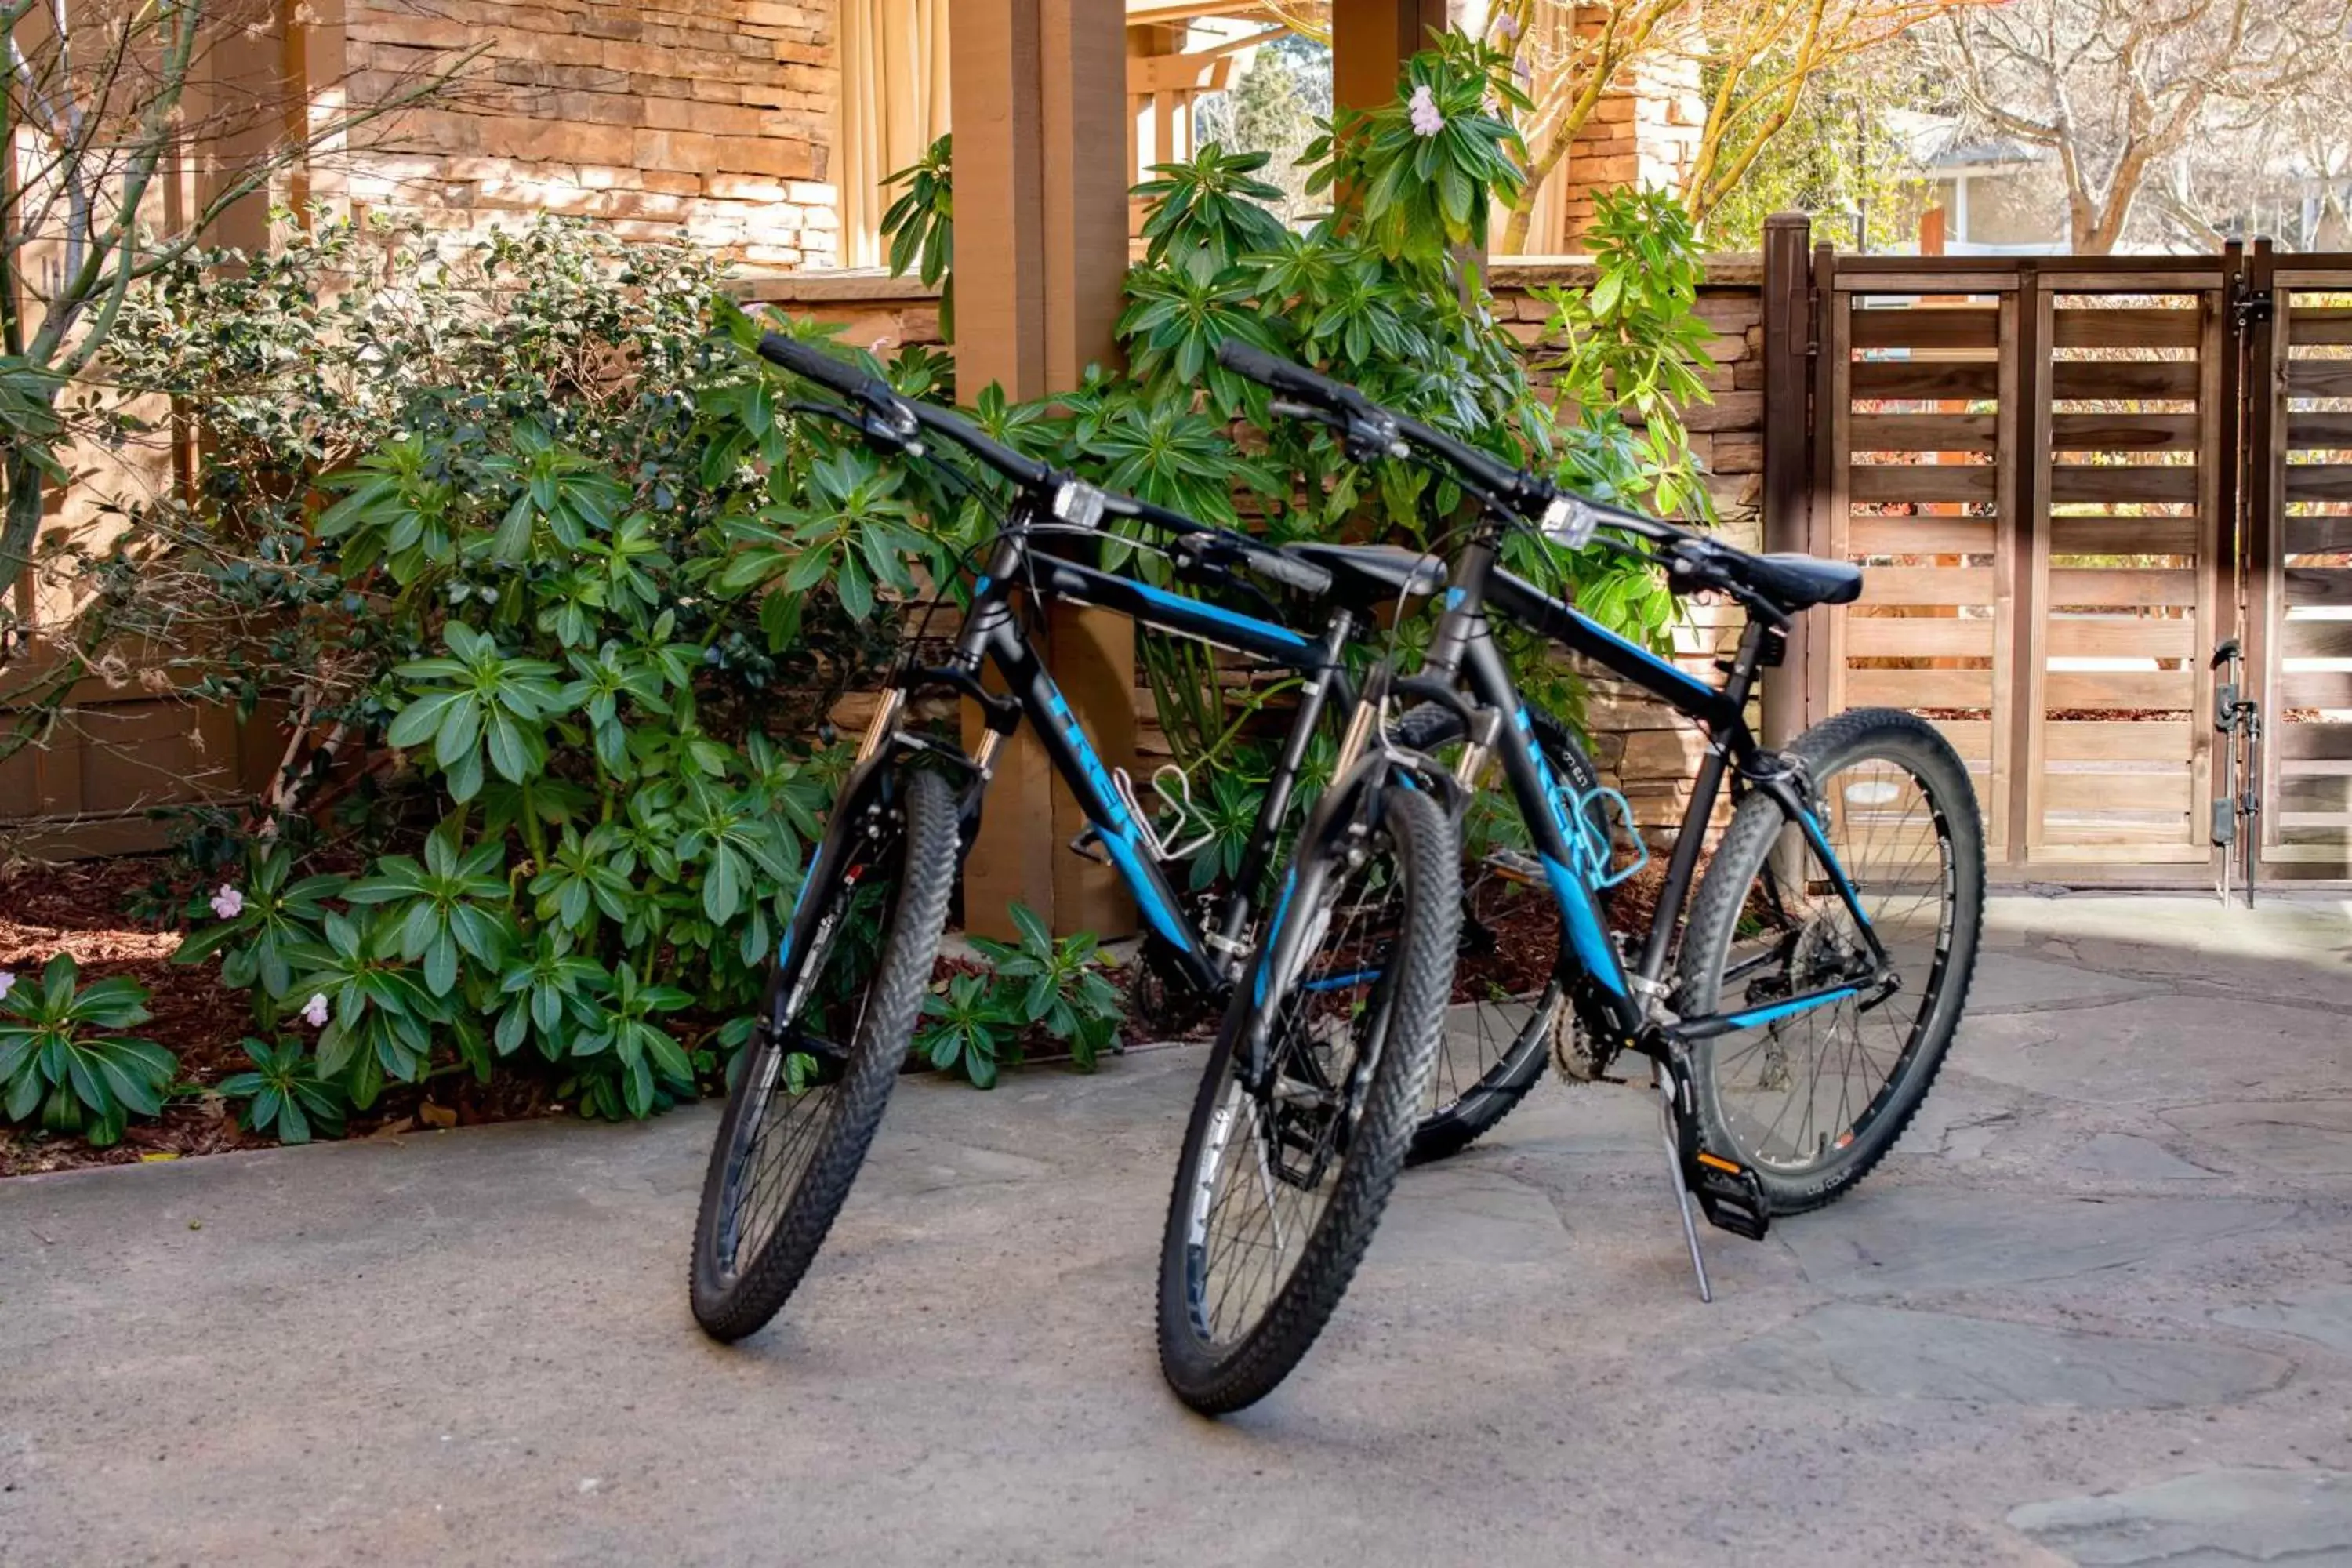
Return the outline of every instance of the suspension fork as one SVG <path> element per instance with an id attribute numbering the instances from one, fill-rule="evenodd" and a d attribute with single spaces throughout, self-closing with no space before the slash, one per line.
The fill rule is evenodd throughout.
<path id="1" fill-rule="evenodd" d="M 1336 611 L 1318 647 L 1318 663 L 1307 671 L 1294 719 L 1268 785 L 1234 887 L 1216 929 L 1205 940 L 1220 954 L 1231 978 L 1237 978 L 1245 947 L 1244 934 L 1254 911 L 1254 902 L 1290 805 L 1297 776 L 1323 711 L 1336 686 L 1344 700 L 1353 695 L 1340 658 L 1355 623 L 1349 611 Z"/>

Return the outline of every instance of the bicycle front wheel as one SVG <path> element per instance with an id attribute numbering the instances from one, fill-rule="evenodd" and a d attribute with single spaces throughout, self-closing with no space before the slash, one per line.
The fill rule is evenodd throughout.
<path id="1" fill-rule="evenodd" d="M 1980 816 L 1965 767 L 1934 726 L 1906 712 L 1862 709 L 1808 731 L 1791 748 L 1811 778 L 1813 813 L 1891 966 L 1894 988 L 1874 999 L 1866 988 L 1875 963 L 1834 877 L 1778 802 L 1759 790 L 1740 805 L 1695 899 L 1679 960 L 1676 1008 L 1686 1019 L 1723 1014 L 1754 1017 L 1752 1026 L 1696 1043 L 1691 1050 L 1698 1113 L 1707 1144 L 1752 1167 L 1776 1215 L 1822 1207 L 1852 1188 L 1885 1155 L 1923 1101 L 1948 1049 L 1966 1000 L 1980 932 L 1985 881 Z M 1772 1016 L 1774 1004 L 1853 983 L 1863 994 L 1792 1014 Z"/>
<path id="2" fill-rule="evenodd" d="M 1275 1388 L 1313 1344 L 1362 1258 L 1405 1156 L 1444 1018 L 1460 918 L 1458 855 L 1450 821 L 1428 795 L 1391 787 L 1372 789 L 1360 809 L 1298 849 L 1265 942 L 1235 994 L 1192 1113 L 1166 1224 L 1160 1276 L 1159 1333 L 1163 1374 L 1192 1408 L 1213 1415 L 1247 1406 Z M 1263 1070 L 1253 1071 L 1244 1043 L 1253 1016 L 1264 1019 Z M 1275 974 L 1276 931 L 1299 932 L 1292 960 Z"/>
<path id="3" fill-rule="evenodd" d="M 740 1059 L 711 1154 L 697 1225 L 690 1276 L 691 1310 L 706 1332 L 726 1342 L 765 1326 L 792 1294 L 824 1242 L 869 1147 L 912 1036 L 941 938 L 957 859 L 957 806 L 947 783 L 935 774 L 910 771 L 891 780 L 877 776 L 860 800 L 841 803 L 827 833 L 848 837 L 814 858 L 793 924 L 794 943 L 772 967 L 759 1026 Z"/>
<path id="4" fill-rule="evenodd" d="M 1558 972 L 1559 911 L 1545 888 L 1511 859 L 1528 840 L 1516 806 L 1491 763 L 1472 808 L 1476 831 L 1465 832 L 1462 938 L 1446 1024 L 1407 1161 L 1414 1164 L 1450 1157 L 1492 1130 L 1521 1102 L 1542 1077 L 1553 1034 L 1565 1024 L 1566 989 Z M 1554 777 L 1587 798 L 1599 780 L 1597 771 L 1566 724 L 1540 709 L 1530 707 L 1531 729 Z M 1451 764 L 1464 732 L 1459 716 L 1443 705 L 1429 702 L 1407 711 L 1394 726 L 1398 743 Z M 1611 826 L 1597 805 L 1589 807 L 1599 840 L 1608 841 Z"/>

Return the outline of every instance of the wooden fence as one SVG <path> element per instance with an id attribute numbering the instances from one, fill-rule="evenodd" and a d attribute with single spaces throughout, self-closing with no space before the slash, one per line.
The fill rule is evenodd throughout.
<path id="1" fill-rule="evenodd" d="M 2273 258 L 2264 247 L 2199 258 L 1851 258 L 1822 247 L 1806 258 L 1788 237 L 1767 258 L 1766 308 L 1804 321 L 1811 410 L 1768 447 L 1767 471 L 1805 464 L 1807 484 L 1767 487 L 1769 542 L 1865 563 L 1864 600 L 1810 628 L 1797 671 L 1778 689 L 1774 728 L 1782 732 L 1850 705 L 1889 705 L 1921 712 L 1945 731 L 1979 781 L 1991 859 L 2008 876 L 2062 881 L 2202 879 L 2211 867 L 2213 647 L 2241 636 L 2273 737 L 2263 857 L 2285 875 L 2343 877 L 2352 854 L 2352 258 Z"/>

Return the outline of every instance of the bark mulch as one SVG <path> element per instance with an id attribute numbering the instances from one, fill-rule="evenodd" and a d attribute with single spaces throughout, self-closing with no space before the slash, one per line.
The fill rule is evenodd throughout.
<path id="1" fill-rule="evenodd" d="M 179 967 L 168 962 L 182 935 L 176 927 L 132 916 L 131 908 L 153 902 L 154 885 L 168 875 L 172 862 L 159 858 L 126 857 L 53 865 L 28 863 L 0 868 L 0 969 L 13 971 L 21 984 L 36 983 L 42 966 L 59 951 L 74 956 L 84 982 L 123 975 L 148 988 L 152 1020 L 133 1032 L 168 1047 L 178 1057 L 184 1087 L 158 1120 L 132 1121 L 120 1142 L 105 1150 L 33 1128 L 0 1127 L 0 1177 L 100 1165 L 126 1164 L 274 1145 L 274 1140 L 242 1131 L 230 1103 L 206 1091 L 222 1079 L 250 1067 L 239 1042 L 254 1030 L 245 997 L 220 984 L 217 962 Z M 410 1131 L 558 1113 L 544 1084 L 501 1076 L 488 1085 L 453 1074 L 423 1086 L 392 1086 L 366 1115 L 351 1118 L 348 1136 L 395 1136 Z M 170 889 L 167 904 L 176 909 L 194 889 Z"/>

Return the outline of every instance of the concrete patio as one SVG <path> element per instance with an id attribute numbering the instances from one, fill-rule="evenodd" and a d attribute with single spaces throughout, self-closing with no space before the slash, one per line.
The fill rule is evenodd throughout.
<path id="1" fill-rule="evenodd" d="M 1920 1123 L 1858 1195 L 1754 1245 L 1710 1236 L 1717 1304 L 1695 1300 L 1640 1093 L 1546 1085 L 1485 1147 L 1407 1178 L 1355 1289 L 1300 1373 L 1261 1407 L 1219 1425 L 1191 1416 L 1159 1383 L 1150 1326 L 1151 1269 L 1174 1146 L 1200 1052 L 1139 1050 L 1091 1079 L 1017 1074 L 992 1095 L 909 1079 L 825 1256 L 779 1325 L 731 1352 L 703 1341 L 684 1308 L 684 1251 L 712 1112 L 623 1129 L 547 1123 L 0 1184 L 0 1563 L 178 1562 L 1448 1563 L 2352 1563 L 2352 918 L 2340 896 L 2222 913 L 2210 900 L 2081 897 L 1998 900 L 1970 1023 Z"/>

